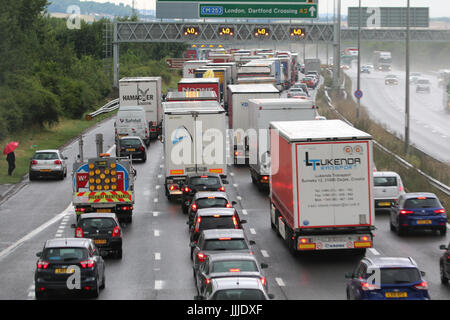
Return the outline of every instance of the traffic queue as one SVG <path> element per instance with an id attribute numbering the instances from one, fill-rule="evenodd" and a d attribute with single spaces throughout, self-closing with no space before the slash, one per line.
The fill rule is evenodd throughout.
<path id="1" fill-rule="evenodd" d="M 270 266 L 257 259 L 254 249 L 255 242 L 248 238 L 243 226 L 248 222 L 239 215 L 236 202 L 227 191 L 230 165 L 248 166 L 250 179 L 260 191 L 269 191 L 270 206 L 268 219 L 274 232 L 282 238 L 291 253 L 331 250 L 347 250 L 364 255 L 367 248 L 374 248 L 375 210 L 385 208 L 391 209 L 391 229 L 403 234 L 409 228 L 435 228 L 444 236 L 447 230 L 445 210 L 434 194 L 406 194 L 400 177 L 394 173 L 377 173 L 373 161 L 372 136 L 339 120 L 327 120 L 321 116 L 311 96 L 320 81 L 320 62 L 305 64 L 303 80 L 298 78 L 300 66 L 295 52 L 256 49 L 248 50 L 209 51 L 200 59 L 187 61 L 177 91 L 161 96 L 161 77 L 124 78 L 119 81 L 120 106 L 115 123 L 116 157 L 103 153 L 86 161 L 81 157 L 73 166 L 73 202 L 77 216 L 73 237 L 48 240 L 40 253 L 35 275 L 35 296 L 39 300 L 52 290 L 67 289 L 68 284 L 97 298 L 106 281 L 104 257 L 110 256 L 122 260 L 122 231 L 120 222 L 131 223 L 134 206 L 134 160 L 146 161 L 149 142 L 159 138 L 164 148 L 164 189 L 168 202 L 180 202 L 180 213 L 185 214 L 189 237 L 189 247 L 197 300 L 273 300 L 264 270 Z M 352 273 L 345 275 L 349 280 L 346 292 L 348 299 L 430 299 L 427 284 L 416 262 L 411 258 L 371 258 L 364 257 Z M 449 281 L 448 257 L 441 261 L 441 282 Z M 68 282 L 74 275 L 80 275 L 79 283 Z M 378 270 L 380 277 L 371 277 Z"/>

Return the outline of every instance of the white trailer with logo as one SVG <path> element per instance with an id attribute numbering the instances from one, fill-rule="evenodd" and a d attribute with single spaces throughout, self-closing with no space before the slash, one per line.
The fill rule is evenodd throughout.
<path id="1" fill-rule="evenodd" d="M 270 204 L 271 226 L 285 241 L 291 252 L 311 250 L 348 249 L 364 251 L 373 246 L 373 236 L 372 232 L 375 228 L 375 214 L 373 196 L 373 162 L 372 139 L 370 135 L 351 126 L 340 120 L 325 120 L 321 121 L 282 121 L 270 123 L 271 151 L 278 150 L 278 157 L 271 157 Z"/>
<path id="2" fill-rule="evenodd" d="M 269 124 L 272 121 L 314 120 L 319 116 L 315 104 L 310 100 L 305 100 L 285 98 L 279 98 L 277 99 L 250 99 L 248 108 L 249 116 L 249 127 L 255 130 L 255 135 L 248 139 L 249 143 L 249 164 L 252 182 L 260 188 L 269 186 L 270 172 L 270 147 Z"/>
<path id="3" fill-rule="evenodd" d="M 150 139 L 156 139 L 160 133 L 162 118 L 162 102 L 161 89 L 162 91 L 161 77 L 126 77 L 119 80 L 119 101 L 120 107 L 129 106 L 142 106 L 144 109 L 146 114 L 146 118 L 149 125 L 150 135 Z"/>
<path id="4" fill-rule="evenodd" d="M 163 142 L 164 146 L 165 180 L 165 185 L 166 195 L 170 201 L 178 198 L 182 195 L 181 184 L 186 178 L 188 174 L 208 174 L 212 173 L 219 174 L 222 178 L 226 178 L 227 172 L 226 149 L 226 116 L 225 111 L 217 101 L 185 101 L 181 102 L 163 102 L 164 114 Z"/>
<path id="5" fill-rule="evenodd" d="M 183 78 L 195 78 L 195 69 L 202 67 L 213 61 L 211 60 L 187 60 L 189 61 L 185 61 L 183 65 Z"/>
<path id="6" fill-rule="evenodd" d="M 249 128 L 248 101 L 250 99 L 265 98 L 280 98 L 280 91 L 272 84 L 259 83 L 261 84 L 246 84 L 228 85 L 228 98 L 229 96 L 228 112 L 229 128 L 232 129 L 232 137 L 230 137 L 230 142 L 234 144 L 230 150 L 233 154 L 234 164 L 246 164 L 248 157 L 248 146 L 246 140 L 246 133 Z"/>

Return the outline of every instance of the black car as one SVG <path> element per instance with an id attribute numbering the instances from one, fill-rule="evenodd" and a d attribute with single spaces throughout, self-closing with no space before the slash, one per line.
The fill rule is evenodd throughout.
<path id="1" fill-rule="evenodd" d="M 44 298 L 46 294 L 52 291 L 62 291 L 75 292 L 72 290 L 77 290 L 82 292 L 86 292 L 93 297 L 98 297 L 100 289 L 105 288 L 105 265 L 103 259 L 95 245 L 93 240 L 84 238 L 59 238 L 57 239 L 47 240 L 42 251 L 36 254 L 39 258 L 36 265 L 35 278 L 35 297 L 39 300 Z"/>
<path id="2" fill-rule="evenodd" d="M 122 259 L 122 231 L 118 220 L 115 213 L 87 213 L 87 214 L 80 215 L 77 225 L 73 224 L 71 228 L 75 228 L 75 238 L 91 238 L 100 251 L 108 254 L 113 253 L 116 259 Z"/>
<path id="3" fill-rule="evenodd" d="M 208 174 L 204 175 L 194 175 L 188 176 L 182 186 L 182 200 L 181 204 L 183 213 L 188 213 L 188 209 L 191 201 L 196 192 L 203 191 L 220 191 L 225 192 L 224 182 L 218 174 Z"/>
<path id="4" fill-rule="evenodd" d="M 440 248 L 441 250 L 445 250 L 445 251 L 440 258 L 439 265 L 440 269 L 440 273 L 441 283 L 444 284 L 448 284 L 448 283 L 450 276 L 450 244 L 446 247 L 445 245 L 441 245 Z"/>
<path id="5" fill-rule="evenodd" d="M 144 142 L 140 137 L 134 136 L 126 136 L 119 139 L 116 148 L 116 155 L 119 157 L 129 157 L 132 159 L 139 159 L 143 161 L 141 162 L 146 162 L 147 156 L 147 149 Z"/>

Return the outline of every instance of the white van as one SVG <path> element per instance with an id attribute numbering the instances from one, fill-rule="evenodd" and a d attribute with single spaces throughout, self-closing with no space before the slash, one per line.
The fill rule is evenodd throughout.
<path id="1" fill-rule="evenodd" d="M 139 136 L 145 143 L 148 147 L 150 141 L 149 132 L 150 132 L 146 118 L 146 114 L 144 108 L 141 106 L 123 106 L 119 108 L 115 124 L 116 140 L 120 139 L 121 137 L 128 136 Z"/>
<path id="2" fill-rule="evenodd" d="M 389 171 L 376 171 L 373 173 L 374 181 L 374 193 L 375 209 L 389 209 L 399 197 L 401 195 L 405 193 L 403 183 L 401 177 L 397 173 Z"/>

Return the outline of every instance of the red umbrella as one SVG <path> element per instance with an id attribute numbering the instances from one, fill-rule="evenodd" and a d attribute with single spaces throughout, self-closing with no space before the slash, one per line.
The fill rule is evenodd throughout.
<path id="1" fill-rule="evenodd" d="M 7 144 L 3 151 L 3 154 L 6 155 L 12 152 L 18 147 L 19 143 L 20 142 L 11 142 Z"/>

